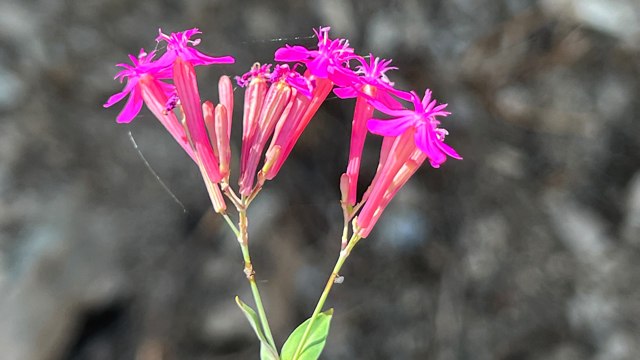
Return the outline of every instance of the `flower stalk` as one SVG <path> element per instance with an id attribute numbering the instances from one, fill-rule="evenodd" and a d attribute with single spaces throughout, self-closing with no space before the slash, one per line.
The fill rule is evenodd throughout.
<path id="1" fill-rule="evenodd" d="M 248 225 L 248 219 L 246 213 L 246 208 L 244 209 L 239 209 L 239 231 L 237 239 L 240 245 L 245 265 L 244 268 L 244 273 L 249 281 L 252 292 L 262 327 L 269 344 L 275 349 L 276 347 L 261 298 L 255 279 L 255 273 L 249 252 L 247 227 Z"/>
<path id="2" fill-rule="evenodd" d="M 361 237 L 356 234 L 353 234 L 346 247 L 341 250 L 339 257 L 329 278 L 311 317 L 308 325 L 304 332 L 300 342 L 294 355 L 292 360 L 298 360 L 304 347 L 318 315 L 321 311 L 332 287 L 335 282 L 344 263 L 350 254 L 353 247 L 357 244 Z"/>

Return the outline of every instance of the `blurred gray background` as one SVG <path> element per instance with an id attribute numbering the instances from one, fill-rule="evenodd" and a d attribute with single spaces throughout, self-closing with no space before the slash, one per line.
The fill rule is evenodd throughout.
<path id="1" fill-rule="evenodd" d="M 210 55 L 233 55 L 237 64 L 197 69 L 203 96 L 215 101 L 217 77 L 242 74 L 255 62 L 271 62 L 274 50 L 288 43 L 315 46 L 312 27 L 331 26 L 331 37 L 348 37 L 358 53 L 393 58 L 400 70 L 388 74 L 399 88 L 423 92 L 428 86 L 453 113 L 442 122 L 451 133 L 447 140 L 466 160 L 448 160 L 439 170 L 424 165 L 389 206 L 371 236 L 359 244 L 343 269 L 344 283 L 334 287 L 326 306 L 336 310 L 323 359 L 640 360 L 640 101 L 640 3 L 634 0 L 403 0 L 233 1 L 215 0 L 1 0 L 0 11 L 0 360 L 216 359 L 258 359 L 258 344 L 232 298 L 236 295 L 253 305 L 237 244 L 219 216 L 214 215 L 197 168 L 146 108 L 129 126 L 114 121 L 123 104 L 104 110 L 102 104 L 123 86 L 112 79 L 129 54 L 154 47 L 159 26 L 167 33 L 197 27 L 204 33 L 198 49 Z M 277 343 L 310 314 L 339 252 L 341 228 L 338 180 L 346 167 L 353 102 L 330 98 L 311 123 L 277 178 L 268 183 L 250 210 L 250 235 L 253 259 Z M 362 189 L 375 170 L 379 140 L 370 135 L 363 157 Z M 237 91 L 233 151 L 237 169 L 243 91 Z M 140 156 L 129 137 L 130 132 L 149 165 Z"/>

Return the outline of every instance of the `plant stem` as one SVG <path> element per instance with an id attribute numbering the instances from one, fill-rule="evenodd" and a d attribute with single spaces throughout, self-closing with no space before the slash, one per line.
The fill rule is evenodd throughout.
<path id="1" fill-rule="evenodd" d="M 344 224 L 342 236 L 341 241 L 341 251 L 345 249 L 348 243 L 347 237 L 348 239 L 348 233 L 349 221 L 345 212 Z"/>
<path id="2" fill-rule="evenodd" d="M 232 221 L 226 213 L 225 211 L 222 215 L 229 226 L 236 236 L 236 237 L 240 237 L 240 235 L 239 231 L 233 223 Z"/>
<path id="3" fill-rule="evenodd" d="M 301 354 L 312 327 L 326 300 L 335 280 L 339 275 L 338 273 L 353 248 L 361 238 L 355 234 L 353 234 L 346 247 L 340 251 L 340 255 L 337 261 L 321 296 L 316 306 L 299 344 L 293 357 L 293 360 L 297 360 Z"/>
<path id="4" fill-rule="evenodd" d="M 247 226 L 248 222 L 246 212 L 246 208 L 239 209 L 239 226 L 240 228 L 238 236 L 238 241 L 240 244 L 245 264 L 244 272 L 247 278 L 250 282 L 251 288 L 258 312 L 261 323 L 266 337 L 270 345 L 275 349 L 276 348 L 271 331 L 257 286 L 255 279 L 255 272 L 250 258 L 248 244 L 248 239 Z"/>

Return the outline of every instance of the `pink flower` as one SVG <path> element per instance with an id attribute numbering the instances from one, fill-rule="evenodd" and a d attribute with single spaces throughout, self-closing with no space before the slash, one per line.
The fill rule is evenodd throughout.
<path id="1" fill-rule="evenodd" d="M 116 65 L 126 68 L 114 77 L 122 82 L 126 77 L 127 83 L 123 91 L 110 97 L 103 107 L 109 107 L 120 101 L 129 93 L 129 98 L 123 109 L 116 119 L 120 123 L 127 123 L 137 116 L 144 102 L 147 106 L 191 157 L 195 160 L 194 154 L 188 142 L 184 129 L 171 111 L 166 111 L 167 104 L 175 93 L 174 86 L 158 80 L 171 77 L 171 69 L 164 69 L 156 64 L 158 62 L 152 62 L 155 52 L 147 54 L 142 48 L 138 58 L 130 54 L 133 65 L 120 64 Z"/>
<path id="2" fill-rule="evenodd" d="M 113 79 L 118 79 L 122 83 L 126 77 L 127 83 L 123 91 L 112 96 L 108 100 L 104 105 L 105 108 L 113 105 L 121 100 L 129 93 L 130 97 L 122 111 L 117 118 L 117 122 L 122 123 L 128 123 L 138 114 L 142 107 L 143 103 L 141 87 L 139 83 L 142 78 L 152 81 L 169 78 L 171 77 L 171 73 L 164 70 L 151 61 L 155 55 L 155 50 L 148 55 L 142 48 L 137 59 L 134 55 L 129 55 L 134 66 L 122 63 L 115 65 L 126 68 L 116 75 Z M 164 89 L 168 97 L 173 93 L 173 86 L 160 82 L 159 86 Z"/>
<path id="3" fill-rule="evenodd" d="M 305 64 L 312 75 L 318 78 L 330 79 L 337 84 L 348 86 L 353 80 L 355 76 L 351 70 L 343 66 L 348 60 L 355 57 L 353 48 L 349 48 L 349 42 L 344 39 L 331 40 L 328 36 L 329 27 L 320 27 L 319 30 L 314 30 L 318 39 L 318 50 L 311 50 L 299 45 L 294 46 L 286 45 L 286 47 L 278 49 L 275 54 L 275 60 L 283 62 L 300 62 Z"/>
<path id="4" fill-rule="evenodd" d="M 368 65 L 361 56 L 356 59 L 362 64 L 355 73 L 361 75 L 349 87 L 337 88 L 332 91 L 341 98 L 357 97 L 352 124 L 352 132 L 349 159 L 346 175 L 347 175 L 348 186 L 342 188 L 347 191 L 343 196 L 346 200 L 346 204 L 353 206 L 356 202 L 357 184 L 362 153 L 367 132 L 366 122 L 373 116 L 374 107 L 368 103 L 368 99 L 377 99 L 388 107 L 394 109 L 401 108 L 401 104 L 388 94 L 399 92 L 393 88 L 393 83 L 389 81 L 385 72 L 397 68 L 388 66 L 391 60 L 387 61 L 374 58 L 370 53 L 370 61 Z"/>
<path id="5" fill-rule="evenodd" d="M 457 159 L 462 159 L 454 150 L 443 142 L 445 135 L 448 134 L 446 130 L 437 128 L 440 123 L 435 116 L 445 116 L 451 113 L 444 111 L 448 104 L 443 104 L 436 106 L 436 100 L 431 101 L 431 91 L 427 89 L 422 102 L 416 93 L 412 91 L 401 96 L 408 100 L 410 99 L 414 105 L 414 110 L 400 109 L 402 110 L 391 109 L 382 102 L 375 100 L 369 101 L 374 107 L 384 113 L 395 117 L 394 119 L 388 120 L 372 119 L 368 121 L 367 126 L 372 133 L 388 136 L 399 136 L 405 132 L 408 128 L 415 128 L 414 140 L 417 147 L 428 156 L 432 166 L 436 168 L 447 159 L 445 154 Z"/>
<path id="6" fill-rule="evenodd" d="M 447 130 L 436 128 L 439 123 L 435 117 L 449 115 L 444 109 L 446 104 L 436 106 L 436 101 L 431 99 L 431 91 L 427 90 L 422 102 L 415 92 L 400 94 L 403 98 L 413 100 L 415 110 L 398 110 L 390 109 L 381 102 L 376 100 L 368 101 L 378 109 L 397 118 L 390 120 L 384 120 L 372 119 L 366 124 L 371 132 L 385 136 L 381 152 L 379 166 L 371 185 L 362 198 L 366 202 L 356 220 L 356 231 L 360 237 L 367 237 L 371 230 L 392 198 L 422 163 L 429 157 L 432 166 L 437 168 L 446 159 L 446 154 L 457 159 L 462 159 L 454 150 L 443 142 Z"/>
<path id="7" fill-rule="evenodd" d="M 156 41 L 167 41 L 167 51 L 158 61 L 161 66 L 171 66 L 177 57 L 181 57 L 183 60 L 191 62 L 194 66 L 199 65 L 203 65 L 233 63 L 235 62 L 234 58 L 230 56 L 218 57 L 212 57 L 204 54 L 192 47 L 187 46 L 190 45 L 195 46 L 200 43 L 200 39 L 193 40 L 189 40 L 193 35 L 202 33 L 196 28 L 184 32 L 172 33 L 170 36 L 162 33 L 161 29 L 159 29 L 159 35 L 156 39 Z"/>
<path id="8" fill-rule="evenodd" d="M 380 93 L 385 94 L 391 93 L 393 94 L 398 91 L 393 88 L 394 83 L 390 81 L 386 75 L 386 71 L 398 69 L 397 68 L 388 66 L 392 60 L 382 60 L 369 54 L 370 61 L 368 65 L 362 57 L 354 58 L 362 64 L 356 67 L 355 75 L 359 75 L 351 85 L 334 89 L 334 93 L 339 97 L 343 99 L 356 97 L 358 95 L 358 91 L 365 85 L 370 85 L 384 91 Z M 393 98 L 391 103 L 398 104 Z M 387 104 L 390 107 L 395 108 L 395 105 Z M 377 99 L 384 102 L 385 101 L 386 99 Z"/>

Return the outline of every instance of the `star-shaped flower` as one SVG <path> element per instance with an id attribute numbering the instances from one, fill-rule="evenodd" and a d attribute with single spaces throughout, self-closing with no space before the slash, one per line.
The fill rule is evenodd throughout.
<path id="1" fill-rule="evenodd" d="M 414 105 L 414 110 L 403 109 L 397 110 L 391 109 L 382 102 L 375 100 L 369 101 L 376 109 L 384 113 L 396 117 L 389 120 L 373 119 L 369 120 L 367 124 L 368 129 L 373 133 L 386 136 L 399 136 L 405 132 L 409 127 L 414 127 L 416 131 L 414 138 L 416 146 L 429 157 L 430 162 L 433 167 L 437 167 L 446 160 L 445 154 L 457 159 L 461 159 L 454 149 L 444 143 L 443 141 L 447 131 L 437 127 L 440 123 L 435 116 L 445 116 L 451 114 L 444 110 L 448 104 L 437 105 L 436 100 L 431 100 L 431 91 L 427 89 L 424 98 L 421 100 L 415 92 L 405 93 L 405 98 L 412 101 Z"/>
<path id="2" fill-rule="evenodd" d="M 103 107 L 109 107 L 123 99 L 126 95 L 130 94 L 129 98 L 122 111 L 117 118 L 117 122 L 122 123 L 128 123 L 138 114 L 142 107 L 143 103 L 142 91 L 140 81 L 142 80 L 155 82 L 163 91 L 167 96 L 171 96 L 174 90 L 172 85 L 159 81 L 159 79 L 166 79 L 171 77 L 171 70 L 163 68 L 152 60 L 155 55 L 155 50 L 148 54 L 141 48 L 139 56 L 129 55 L 134 66 L 122 63 L 116 65 L 125 68 L 115 76 L 115 79 L 119 79 L 121 83 L 127 78 L 127 83 L 122 91 L 111 96 Z"/>
<path id="3" fill-rule="evenodd" d="M 192 40 L 188 40 L 193 36 L 202 33 L 196 28 L 183 32 L 171 33 L 171 35 L 165 35 L 159 28 L 159 35 L 156 39 L 157 42 L 166 41 L 167 43 L 166 53 L 158 59 L 158 63 L 162 66 L 171 66 L 177 57 L 181 57 L 185 61 L 189 61 L 195 66 L 199 65 L 222 64 L 228 64 L 236 62 L 232 56 L 214 57 L 206 55 L 197 50 L 193 47 L 189 47 L 188 45 L 196 46 L 200 43 L 200 39 Z"/>
<path id="4" fill-rule="evenodd" d="M 337 39 L 333 40 L 329 39 L 328 34 L 330 27 L 320 27 L 319 30 L 314 30 L 318 39 L 318 50 L 310 50 L 302 46 L 297 45 L 293 46 L 287 45 L 283 48 L 278 49 L 275 54 L 275 60 L 283 62 L 300 62 L 305 64 L 312 75 L 321 78 L 327 78 L 342 86 L 348 86 L 356 76 L 352 71 L 344 66 L 348 60 L 355 57 L 353 48 L 349 47 L 349 42 L 345 39 Z"/>

